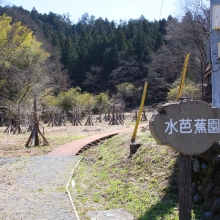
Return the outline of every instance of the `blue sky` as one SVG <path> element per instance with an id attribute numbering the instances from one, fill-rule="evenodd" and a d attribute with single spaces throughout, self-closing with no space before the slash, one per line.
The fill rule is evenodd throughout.
<path id="1" fill-rule="evenodd" d="M 70 20 L 77 24 L 79 18 L 85 13 L 88 13 L 90 16 L 93 15 L 97 18 L 102 17 L 103 19 L 108 18 L 109 21 L 115 20 L 116 21 L 122 20 L 137 19 L 143 14 L 145 18 L 151 21 L 155 19 L 158 20 L 162 18 L 167 18 L 171 13 L 175 18 L 176 8 L 176 4 L 179 0 L 9 0 L 5 1 L 3 0 L 2 6 L 8 5 L 10 6 L 15 5 L 19 7 L 20 6 L 29 11 L 31 11 L 34 6 L 39 13 L 44 13 L 48 14 L 50 12 L 61 14 L 70 13 Z M 162 10 L 160 9 L 162 5 Z"/>

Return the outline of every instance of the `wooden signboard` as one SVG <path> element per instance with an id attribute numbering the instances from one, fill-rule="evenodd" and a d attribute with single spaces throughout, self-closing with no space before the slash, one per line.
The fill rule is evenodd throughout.
<path id="1" fill-rule="evenodd" d="M 197 155 L 202 153 L 209 149 L 213 144 L 215 142 L 219 142 L 220 138 L 220 108 L 213 108 L 207 103 L 200 101 L 186 101 L 177 103 L 168 103 L 161 106 L 157 113 L 153 115 L 149 123 L 149 126 L 151 134 L 160 145 L 167 145 L 181 154 L 179 154 L 179 220 L 191 220 L 191 197 L 190 193 L 191 183 L 191 155 Z"/>
<path id="2" fill-rule="evenodd" d="M 149 125 L 151 134 L 154 137 L 158 144 L 164 145 L 168 145 L 177 151 L 183 154 L 188 155 L 197 155 L 202 153 L 209 149 L 213 144 L 215 142 L 219 142 L 220 138 L 220 108 L 212 108 L 208 103 L 200 101 L 184 101 L 180 103 L 169 103 L 162 106 L 158 113 L 154 114 L 151 119 Z"/>

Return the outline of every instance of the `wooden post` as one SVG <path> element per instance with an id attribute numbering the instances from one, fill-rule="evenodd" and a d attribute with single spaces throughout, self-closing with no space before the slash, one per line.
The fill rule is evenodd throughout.
<path id="1" fill-rule="evenodd" d="M 26 147 L 30 147 L 32 146 L 32 142 L 33 140 L 35 141 L 34 145 L 37 146 L 41 145 L 40 144 L 39 135 L 40 134 L 44 142 L 47 146 L 49 146 L 49 142 L 47 140 L 41 132 L 39 128 L 39 123 L 37 115 L 37 109 L 36 94 L 34 97 L 34 108 L 33 106 L 34 110 L 33 114 L 34 120 L 34 126 L 32 131 L 29 137 L 27 142 L 26 143 Z"/>
<path id="2" fill-rule="evenodd" d="M 135 140 L 138 127 L 140 121 L 141 115 L 143 108 L 144 104 L 147 91 L 148 86 L 148 82 L 145 82 L 144 89 L 143 91 L 142 98 L 139 110 L 137 117 L 137 118 L 134 130 L 132 135 L 131 142 L 131 143 L 135 143 Z"/>
<path id="3" fill-rule="evenodd" d="M 134 116 L 132 120 L 132 122 L 137 120 L 137 110 L 134 110 Z"/>
<path id="4" fill-rule="evenodd" d="M 112 116 L 109 122 L 109 125 L 117 125 L 117 121 L 115 117 L 115 104 L 113 101 L 112 108 Z"/>
<path id="5" fill-rule="evenodd" d="M 190 156 L 179 153 L 179 220 L 190 220 L 191 218 L 191 195 L 190 191 L 191 187 L 191 158 Z"/>
<path id="6" fill-rule="evenodd" d="M 115 113 L 115 104 L 113 102 L 112 113 L 112 125 L 115 125 L 116 124 Z"/>
<path id="7" fill-rule="evenodd" d="M 11 112 L 11 108 L 8 108 L 8 125 L 5 131 L 4 132 L 4 133 L 8 132 L 10 134 L 12 130 L 12 119 Z"/>
<path id="8" fill-rule="evenodd" d="M 101 123 L 102 121 L 102 116 L 101 118 L 102 113 L 101 109 L 102 111 L 102 106 L 99 106 L 98 109 L 99 116 L 98 117 L 98 122 Z"/>
<path id="9" fill-rule="evenodd" d="M 0 127 L 2 127 L 3 126 L 4 116 L 3 112 L 0 112 L 0 116 L 1 114 L 0 119 Z"/>
<path id="10" fill-rule="evenodd" d="M 37 107 L 36 98 L 36 94 L 34 97 L 34 120 L 35 134 L 34 133 L 35 137 L 35 146 L 39 146 L 39 144 L 40 146 L 38 133 L 39 129 L 39 125 L 37 115 Z"/>
<path id="11" fill-rule="evenodd" d="M 188 65 L 189 58 L 190 54 L 188 52 L 186 55 L 185 53 L 185 58 L 182 72 L 180 84 L 178 94 L 176 100 L 177 102 L 178 100 L 182 95 L 184 82 L 185 82 L 185 78 Z"/>
<path id="12" fill-rule="evenodd" d="M 110 107 L 108 107 L 108 114 L 107 121 L 110 121 L 111 120 L 110 111 Z"/>
<path id="13" fill-rule="evenodd" d="M 20 123 L 21 118 L 20 103 L 18 105 L 17 112 L 16 121 L 15 128 L 13 134 L 15 134 L 18 129 L 18 133 L 19 135 L 22 131 L 21 126 L 21 121 Z"/>

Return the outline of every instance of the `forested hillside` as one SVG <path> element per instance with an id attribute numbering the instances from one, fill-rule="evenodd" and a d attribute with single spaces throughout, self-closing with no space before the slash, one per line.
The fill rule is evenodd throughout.
<path id="1" fill-rule="evenodd" d="M 96 18 L 85 13 L 76 24 L 72 23 L 68 14 L 64 15 L 56 14 L 52 12 L 48 14 L 40 14 L 34 7 L 31 12 L 19 7 L 0 7 L 1 22 L 4 16 L 9 16 L 14 20 L 10 24 L 21 22 L 20 24 L 32 31 L 32 34 L 41 45 L 42 50 L 49 55 L 43 61 L 33 68 L 37 61 L 33 56 L 31 63 L 21 66 L 17 65 L 16 56 L 11 62 L 10 67 L 4 64 L 1 65 L 0 91 L 4 89 L 4 99 L 11 97 L 15 99 L 23 95 L 18 95 L 20 89 L 14 87 L 13 81 L 20 79 L 19 86 L 29 91 L 32 86 L 29 84 L 36 76 L 38 85 L 35 89 L 39 93 L 51 90 L 55 95 L 72 87 L 80 87 L 82 91 L 86 91 L 95 95 L 107 91 L 110 96 L 114 95 L 116 97 L 124 100 L 134 107 L 139 103 L 144 83 L 147 79 L 149 83 L 147 102 L 152 103 L 158 102 L 166 100 L 167 94 L 173 83 L 180 77 L 182 69 L 185 53 L 190 53 L 191 56 L 187 75 L 191 84 L 196 84 L 201 83 L 201 65 L 197 62 L 198 58 L 202 63 L 202 67 L 204 70 L 206 62 L 205 47 L 205 42 L 208 37 L 209 27 L 209 12 L 207 8 L 198 1 L 199 6 L 195 0 L 193 5 L 187 6 L 183 6 L 184 12 L 183 17 L 179 20 L 171 16 L 158 20 L 150 21 L 141 14 L 139 19 L 131 19 L 127 21 L 114 22 L 104 18 Z M 29 82 L 23 84 L 25 73 L 29 75 Z M 2 24 L 0 32 L 5 30 Z M 10 44 L 9 35 L 6 43 Z M 9 95 L 9 88 L 13 90 Z M 39 74 L 39 65 L 41 69 L 41 73 Z M 6 78 L 7 82 L 3 83 Z M 3 59 L 11 59 L 7 57 Z M 25 96 L 25 92 L 21 93 Z M 131 101 L 135 99 L 137 102 Z"/>

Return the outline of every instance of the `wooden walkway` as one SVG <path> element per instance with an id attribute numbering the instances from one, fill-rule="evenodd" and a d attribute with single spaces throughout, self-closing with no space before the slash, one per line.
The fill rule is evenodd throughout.
<path id="1" fill-rule="evenodd" d="M 102 139 L 106 139 L 120 133 L 120 131 L 110 131 L 112 132 L 108 132 L 95 135 L 91 136 L 81 139 L 65 144 L 60 146 L 49 153 L 48 155 L 55 156 L 71 156 L 78 155 L 76 154 L 86 146 L 94 142 L 98 141 Z"/>

